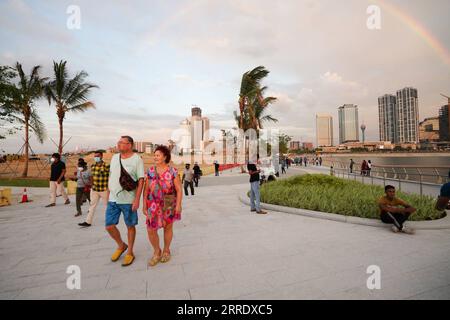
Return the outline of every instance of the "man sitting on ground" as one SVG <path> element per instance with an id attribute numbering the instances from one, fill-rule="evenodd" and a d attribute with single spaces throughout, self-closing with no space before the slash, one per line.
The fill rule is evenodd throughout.
<path id="1" fill-rule="evenodd" d="M 379 208 L 381 221 L 385 223 L 393 224 L 392 231 L 396 233 L 400 231 L 405 233 L 412 234 L 414 233 L 414 229 L 403 226 L 404 222 L 408 219 L 410 215 L 416 211 L 416 209 L 401 199 L 395 196 L 395 187 L 388 184 L 385 188 L 385 196 L 382 196 L 378 201 Z"/>

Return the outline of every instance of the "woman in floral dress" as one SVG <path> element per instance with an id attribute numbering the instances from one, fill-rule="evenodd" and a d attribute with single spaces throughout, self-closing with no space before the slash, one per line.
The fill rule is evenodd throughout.
<path id="1" fill-rule="evenodd" d="M 165 146 L 159 146 L 154 153 L 154 157 L 155 165 L 148 169 L 144 189 L 143 207 L 144 213 L 147 217 L 146 221 L 149 240 L 154 250 L 153 256 L 149 261 L 149 266 L 154 266 L 160 262 L 169 262 L 171 255 L 170 246 L 173 236 L 173 222 L 181 219 L 181 209 L 182 195 L 181 182 L 176 168 L 169 166 L 171 157 L 169 149 Z M 164 228 L 164 248 L 161 250 L 159 241 L 158 228 Z M 164 199 L 164 198 L 166 198 L 166 205 Z"/>

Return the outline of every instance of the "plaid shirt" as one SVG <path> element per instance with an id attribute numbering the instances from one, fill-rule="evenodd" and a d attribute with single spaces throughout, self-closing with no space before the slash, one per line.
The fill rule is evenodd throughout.
<path id="1" fill-rule="evenodd" d="M 92 165 L 91 167 L 91 171 L 93 182 L 92 190 L 94 191 L 101 192 L 106 191 L 108 187 L 108 182 L 110 169 L 110 165 L 103 162 L 101 163 L 97 163 Z"/>

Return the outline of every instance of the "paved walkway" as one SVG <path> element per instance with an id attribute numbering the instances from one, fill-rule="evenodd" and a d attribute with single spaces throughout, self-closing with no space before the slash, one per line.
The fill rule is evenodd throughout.
<path id="1" fill-rule="evenodd" d="M 147 260 L 152 253 L 147 239 L 144 220 L 141 213 L 135 249 L 136 259 L 132 266 L 125 268 L 109 260 L 115 246 L 104 230 L 104 207 L 100 205 L 92 228 L 80 229 L 76 224 L 82 220 L 73 217 L 75 210 L 74 205 L 64 206 L 60 197 L 56 208 L 44 208 L 47 199 L 39 198 L 31 203 L 0 208 L 0 299 L 325 299 L 329 298 L 346 299 L 450 299 L 450 232 L 444 230 L 420 231 L 414 236 L 395 234 L 380 228 L 348 224 L 274 212 L 264 215 L 256 215 L 238 200 L 238 194 L 247 189 L 247 176 L 235 172 L 216 177 L 203 177 L 194 197 L 185 198 L 183 206 L 183 219 L 174 226 L 173 259 L 167 264 L 160 264 L 153 268 L 147 268 Z M 81 269 L 81 290 L 69 290 L 66 286 L 68 265 L 78 265 Z M 381 290 L 367 289 L 367 268 L 372 264 L 381 268 Z M 301 173 L 300 169 L 290 168 L 288 174 Z M 123 233 L 126 229 L 121 220 L 120 228 Z"/>

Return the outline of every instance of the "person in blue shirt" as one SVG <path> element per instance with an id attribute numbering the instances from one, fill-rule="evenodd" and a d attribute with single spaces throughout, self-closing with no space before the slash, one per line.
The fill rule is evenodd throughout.
<path id="1" fill-rule="evenodd" d="M 437 201 L 436 205 L 436 209 L 441 211 L 445 210 L 448 206 L 450 199 L 450 182 L 447 182 L 441 187 L 440 194 Z"/>

